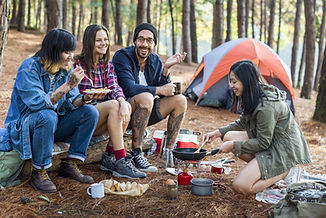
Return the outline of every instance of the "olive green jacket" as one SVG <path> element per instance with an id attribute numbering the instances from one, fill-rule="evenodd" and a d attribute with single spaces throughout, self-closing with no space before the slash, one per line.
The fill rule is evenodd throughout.
<path id="1" fill-rule="evenodd" d="M 263 99 L 263 103 L 260 102 L 254 111 L 251 115 L 246 115 L 242 114 L 238 120 L 224 127 L 218 128 L 223 137 L 227 131 L 237 131 L 246 130 L 249 139 L 244 141 L 234 141 L 235 155 L 238 156 L 244 153 L 251 153 L 255 155 L 261 172 L 262 179 L 267 179 L 281 174 L 287 171 L 294 166 L 298 164 L 303 164 L 310 163 L 311 159 L 305 139 L 300 128 L 296 122 L 293 115 L 285 101 L 286 97 L 286 92 L 282 91 L 271 85 L 262 85 L 262 89 L 266 95 Z"/>

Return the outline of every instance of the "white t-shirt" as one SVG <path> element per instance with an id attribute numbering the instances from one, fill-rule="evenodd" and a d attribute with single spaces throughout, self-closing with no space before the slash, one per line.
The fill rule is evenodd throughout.
<path id="1" fill-rule="evenodd" d="M 139 84 L 142 85 L 147 86 L 148 85 L 144 74 L 144 71 L 139 71 Z"/>

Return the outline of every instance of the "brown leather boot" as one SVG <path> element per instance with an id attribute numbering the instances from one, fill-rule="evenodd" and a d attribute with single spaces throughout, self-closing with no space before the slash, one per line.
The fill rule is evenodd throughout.
<path id="1" fill-rule="evenodd" d="M 61 163 L 59 171 L 59 176 L 73 179 L 78 181 L 82 183 L 87 183 L 89 184 L 94 183 L 94 179 L 91 176 L 83 175 L 77 165 L 77 161 L 76 159 L 72 159 L 70 160 L 63 160 Z"/>
<path id="2" fill-rule="evenodd" d="M 48 175 L 46 171 L 47 170 L 38 170 L 34 169 L 33 168 L 32 173 L 30 180 L 30 183 L 33 188 L 39 191 L 47 193 L 52 193 L 57 191 L 56 187 L 51 180 Z"/>

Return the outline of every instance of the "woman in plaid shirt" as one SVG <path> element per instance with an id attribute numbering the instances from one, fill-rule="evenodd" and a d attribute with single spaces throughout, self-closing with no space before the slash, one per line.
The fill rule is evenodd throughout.
<path id="1" fill-rule="evenodd" d="M 87 89 L 93 89 L 106 88 L 112 90 L 108 93 L 100 93 L 96 95 L 95 100 L 86 99 L 86 94 L 83 99 L 87 103 L 93 103 L 99 112 L 99 119 L 93 136 L 109 134 L 110 138 L 106 151 L 103 155 L 100 169 L 106 171 L 111 172 L 113 176 L 127 178 L 145 178 L 146 174 L 135 168 L 130 159 L 127 158 L 123 142 L 123 133 L 126 129 L 130 119 L 131 110 L 131 106 L 126 100 L 121 88 L 118 84 L 116 75 L 113 64 L 109 60 L 110 56 L 109 45 L 109 31 L 102 25 L 89 25 L 85 30 L 83 38 L 83 46 L 81 54 L 76 56 L 74 66 L 75 67 L 79 66 L 83 68 L 85 76 L 84 77 L 78 86 L 81 93 L 84 94 Z"/>

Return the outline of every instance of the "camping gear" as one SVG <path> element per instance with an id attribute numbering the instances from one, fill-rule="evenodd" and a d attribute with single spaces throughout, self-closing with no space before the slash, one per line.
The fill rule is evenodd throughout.
<path id="1" fill-rule="evenodd" d="M 167 184 L 166 182 L 166 198 L 169 200 L 173 200 L 177 199 L 178 193 L 178 185 L 175 181 L 173 184 Z"/>
<path id="2" fill-rule="evenodd" d="M 245 38 L 240 38 L 235 40 L 229 41 L 217 47 L 205 55 L 203 57 L 201 62 L 195 72 L 192 78 L 192 81 L 186 90 L 185 95 L 196 102 L 196 105 L 208 106 L 229 109 L 232 101 L 232 92 L 229 86 L 228 75 L 230 68 L 235 62 L 245 59 L 250 60 L 257 65 L 263 77 L 268 84 L 272 84 L 278 88 L 287 92 L 287 97 L 286 101 L 289 105 L 293 114 L 295 110 L 295 99 L 290 70 L 278 55 L 267 45 L 255 39 Z"/>
<path id="3" fill-rule="evenodd" d="M 222 164 L 212 164 L 211 167 L 211 172 L 219 174 L 223 174 L 225 170 L 225 169 Z"/>
<path id="4" fill-rule="evenodd" d="M 104 183 L 94 183 L 90 185 L 87 189 L 87 194 L 91 196 L 93 198 L 103 198 L 104 196 Z"/>
<path id="5" fill-rule="evenodd" d="M 178 175 L 178 185 L 184 185 L 182 186 L 191 185 L 191 181 L 193 177 L 193 176 L 185 172 L 180 172 Z"/>
<path id="6" fill-rule="evenodd" d="M 16 180 L 16 179 L 20 173 L 24 165 L 24 161 L 20 158 L 19 153 L 15 150 L 13 150 L 9 152 L 0 152 L 0 190 L 5 188 L 20 184 L 20 180 Z"/>
<path id="7" fill-rule="evenodd" d="M 196 148 L 177 148 L 172 150 L 174 157 L 180 160 L 187 160 L 196 161 L 204 158 L 205 156 L 210 155 L 215 155 L 219 150 L 219 148 L 215 149 L 210 152 L 206 152 L 208 151 L 204 149 L 201 149 L 199 153 L 195 153 L 195 151 L 198 149 Z"/>
<path id="8" fill-rule="evenodd" d="M 212 190 L 214 181 L 210 179 L 202 178 L 195 178 L 191 180 L 191 192 L 192 194 L 201 196 L 212 195 Z"/>
<path id="9" fill-rule="evenodd" d="M 326 183 L 322 181 L 318 181 L 314 182 L 303 182 L 290 184 L 287 189 L 287 193 L 285 197 L 276 204 L 271 207 L 269 213 L 269 217 L 281 218 L 294 217 L 299 217 L 320 218 L 325 217 L 326 211 Z"/>
<path id="10" fill-rule="evenodd" d="M 196 152 L 195 150 L 195 153 L 199 153 L 199 152 L 206 143 L 206 141 L 204 141 L 198 148 Z"/>

